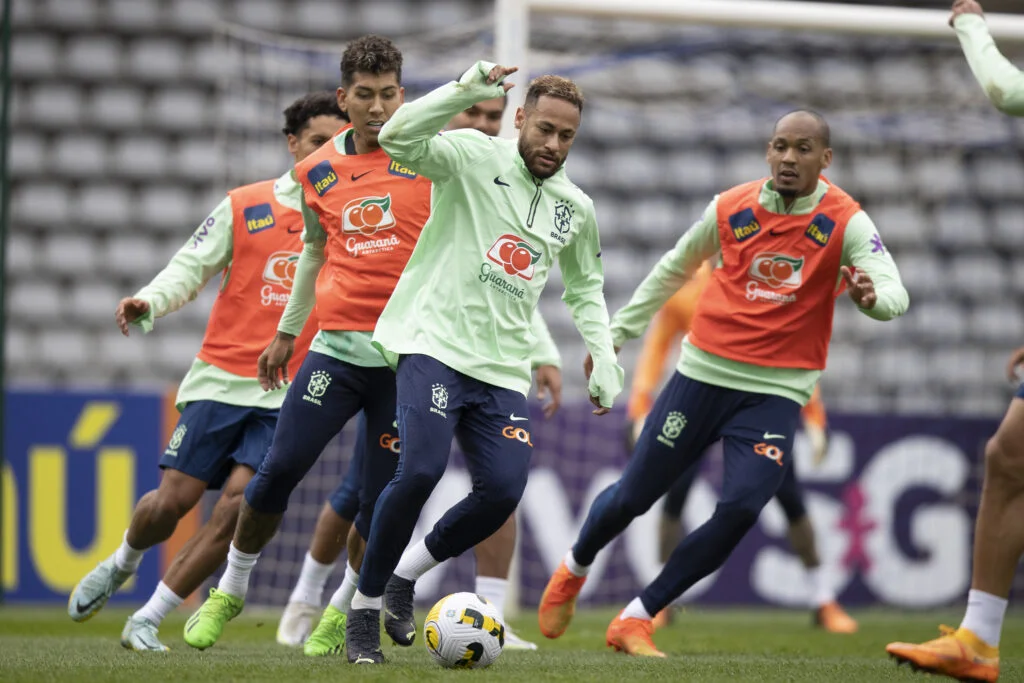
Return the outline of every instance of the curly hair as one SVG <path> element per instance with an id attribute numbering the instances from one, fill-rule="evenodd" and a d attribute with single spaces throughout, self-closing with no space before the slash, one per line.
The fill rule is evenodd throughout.
<path id="1" fill-rule="evenodd" d="M 526 92 L 524 106 L 528 108 L 535 106 L 541 95 L 561 99 L 577 107 L 582 115 L 585 100 L 582 92 L 578 85 L 571 80 L 557 75 L 542 75 L 531 81 Z"/>
<path id="2" fill-rule="evenodd" d="M 285 135 L 299 135 L 305 128 L 311 119 L 321 115 L 332 116 L 348 121 L 348 116 L 338 108 L 336 93 L 328 91 L 320 91 L 310 93 L 298 99 L 284 110 L 285 125 L 282 131 Z"/>
<path id="3" fill-rule="evenodd" d="M 350 87 L 357 72 L 361 72 L 376 75 L 394 72 L 400 84 L 403 57 L 401 52 L 389 39 L 376 35 L 371 34 L 355 39 L 347 45 L 342 57 L 340 64 L 342 87 Z"/>

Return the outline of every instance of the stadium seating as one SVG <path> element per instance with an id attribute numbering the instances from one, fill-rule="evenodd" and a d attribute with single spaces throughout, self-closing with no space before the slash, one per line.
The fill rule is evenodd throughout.
<path id="1" fill-rule="evenodd" d="M 830 368 L 823 381 L 826 401 L 837 409 L 999 415 L 1010 390 L 1002 378 L 1002 359 L 1024 336 L 1024 230 L 1024 161 L 1007 142 L 1024 136 L 1024 122 L 1001 116 L 988 105 L 953 44 L 920 52 L 877 42 L 788 36 L 783 49 L 763 35 L 732 42 L 716 33 L 680 30 L 670 48 L 618 59 L 611 48 L 597 71 L 579 70 L 591 100 L 568 169 L 598 204 L 610 309 L 621 308 L 649 268 L 699 214 L 713 193 L 765 173 L 763 144 L 773 116 L 791 105 L 816 104 L 832 114 L 837 163 L 829 173 L 867 207 L 900 265 L 914 304 L 909 318 L 889 327 L 875 324 L 840 301 Z M 110 320 L 117 297 L 132 293 L 156 273 L 213 206 L 238 168 L 268 178 L 284 169 L 276 98 L 268 120 L 224 89 L 225 81 L 246 78 L 244 63 L 215 39 L 214 22 L 220 18 L 256 29 L 340 42 L 369 30 L 398 37 L 439 30 L 487 16 L 491 4 L 476 0 L 353 2 L 322 0 L 15 0 L 13 137 L 11 151 L 13 229 L 9 245 L 8 377 L 27 384 L 167 384 L 181 378 L 198 346 L 215 285 L 152 339 L 122 340 Z M 561 281 L 555 272 L 540 304 L 565 358 L 567 400 L 580 399 L 584 385 L 578 369 L 585 350 L 560 300 Z M 536 42 L 553 50 L 606 39 L 595 21 L 557 17 L 540 29 Z M 260 131 L 247 149 L 226 149 L 219 144 L 227 127 Z M 642 41 L 656 34 L 650 26 L 623 21 L 617 39 Z M 282 61 L 274 78 L 299 80 L 309 75 Z M 338 58 L 332 55 L 322 85 L 333 86 Z M 427 86 L 410 60 L 407 79 Z M 629 371 L 639 344 L 622 355 Z M 644 97 L 661 104 L 634 107 Z"/>

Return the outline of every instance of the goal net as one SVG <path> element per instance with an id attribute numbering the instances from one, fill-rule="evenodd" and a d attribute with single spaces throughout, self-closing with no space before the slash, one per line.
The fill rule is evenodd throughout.
<path id="1" fill-rule="evenodd" d="M 967 465 L 958 489 L 941 491 L 960 503 L 958 519 L 969 519 L 977 488 L 977 456 L 990 420 L 1000 416 L 1012 391 L 1001 380 L 1006 353 L 1024 338 L 1024 314 L 1018 302 L 1024 291 L 1024 162 L 1019 151 L 1024 122 L 1001 115 L 988 103 L 969 71 L 954 36 L 928 38 L 852 35 L 837 31 L 713 27 L 639 18 L 569 16 L 546 10 L 528 23 L 529 75 L 555 72 L 576 79 L 588 98 L 582 126 L 567 165 L 571 178 L 595 199 L 601 231 L 609 311 L 620 309 L 652 265 L 720 190 L 766 175 L 765 146 L 775 119 L 791 109 L 813 107 L 831 123 L 834 164 L 825 174 L 859 200 L 875 222 L 909 289 L 915 315 L 880 326 L 857 312 L 845 299 L 838 303 L 829 365 L 822 382 L 825 403 L 833 413 L 971 417 L 980 425 L 947 438 L 960 445 Z M 625 463 L 622 410 L 598 421 L 588 414 L 580 365 L 586 351 L 562 303 L 559 276 L 554 273 L 540 305 L 563 355 L 566 405 L 556 419 L 536 427 L 534 471 L 520 513 L 519 587 L 523 604 L 535 604 L 551 571 L 568 547 L 592 498 L 618 475 Z M 219 34 L 231 59 L 222 85 L 230 103 L 221 132 L 228 185 L 276 176 L 290 164 L 279 132 L 283 107 L 307 90 L 336 88 L 342 44 L 323 44 L 225 26 Z M 826 564 L 833 565 L 838 589 L 866 602 L 891 600 L 847 561 L 851 538 L 834 532 L 850 509 L 848 481 L 870 468 L 870 451 L 855 421 L 838 421 L 835 444 L 849 459 L 812 470 L 801 435 L 796 456 Z M 321 505 L 344 471 L 352 437 L 348 429 L 294 494 L 280 534 L 262 555 L 249 601 L 280 605 L 291 590 Z M 724 572 L 748 586 L 735 594 L 749 601 L 801 605 L 807 598 L 800 566 L 785 544 L 785 522 L 774 502 Z M 495 58 L 493 24 L 490 18 L 437 33 L 400 38 L 407 101 L 456 76 L 476 60 Z M 602 554 L 585 596 L 596 603 L 629 599 L 658 570 L 656 542 L 659 504 Z M 712 513 L 721 465 L 713 449 L 684 512 L 685 525 L 692 529 Z M 432 572 L 417 592 L 423 601 L 473 585 L 473 558 L 465 556 Z M 418 526 L 417 537 L 469 484 L 458 454 Z M 964 572 L 913 574 L 936 605 L 966 592 Z M 689 597 L 729 603 L 728 589 L 716 574 Z M 621 355 L 628 379 L 641 344 L 633 342 Z M 893 441 L 921 423 L 903 421 L 893 425 Z M 908 566 L 920 560 L 921 548 L 906 551 Z M 915 470 L 907 475 L 908 488 L 921 481 Z M 765 561 L 764 547 L 778 551 Z"/>

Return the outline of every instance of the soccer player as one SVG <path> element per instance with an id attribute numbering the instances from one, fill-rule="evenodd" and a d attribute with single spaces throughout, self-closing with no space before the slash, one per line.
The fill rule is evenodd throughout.
<path id="1" fill-rule="evenodd" d="M 363 449 L 357 436 L 357 447 L 350 467 L 341 483 L 325 504 L 319 517 L 295 587 L 282 616 L 277 633 L 278 643 L 297 647 L 305 642 L 312 631 L 314 620 L 322 611 L 321 596 L 327 580 L 345 544 L 358 507 L 358 493 Z M 514 552 L 517 529 L 514 513 L 500 529 L 474 548 L 476 560 L 476 592 L 496 607 L 503 622 L 510 566 Z M 551 399 L 544 412 L 549 418 L 560 405 L 561 377 L 559 353 L 540 315 L 535 318 L 535 330 L 539 340 L 532 359 L 540 400 Z M 478 103 L 455 115 L 447 125 L 448 130 L 472 128 L 492 137 L 499 134 L 506 100 L 503 96 Z M 506 622 L 504 649 L 535 650 L 537 646 L 514 633 Z M 358 571 L 353 567 L 346 567 L 346 575 L 350 585 L 339 587 L 336 603 L 350 598 Z M 348 603 L 336 607 L 342 614 L 348 610 Z"/>
<path id="2" fill-rule="evenodd" d="M 974 538 L 972 579 L 965 615 L 958 629 L 945 629 L 942 637 L 920 644 L 894 642 L 887 645 L 886 651 L 900 662 L 910 662 L 918 669 L 966 681 L 997 681 L 999 677 L 999 646 L 1003 621 L 1015 572 L 1024 550 L 1024 529 L 1020 522 L 1024 513 L 1024 387 L 1022 383 L 994 437 L 987 443 L 985 451 L 985 473 Z M 1003 113 L 1024 117 L 1024 73 L 1007 60 L 997 49 L 984 20 L 981 6 L 973 0 L 955 0 L 951 20 L 971 70 L 993 104 Z M 1010 381 L 1020 382 L 1024 352 L 1023 346 L 1011 354 L 1007 371 Z"/>
<path id="3" fill-rule="evenodd" d="M 538 612 L 541 632 L 557 639 L 570 624 L 577 597 L 596 554 L 660 498 L 680 475 L 694 465 L 710 444 L 721 439 L 725 456 L 721 498 L 710 520 L 683 538 L 658 576 L 613 619 L 606 632 L 607 644 L 630 654 L 663 657 L 652 642 L 652 617 L 723 563 L 776 492 L 792 466 L 793 443 L 801 406 L 807 403 L 825 365 L 836 297 L 844 280 L 858 309 L 873 319 L 889 320 L 905 312 L 910 299 L 873 223 L 850 196 L 820 176 L 832 159 L 828 124 L 818 113 L 797 110 L 778 119 L 766 151 L 772 177 L 739 185 L 713 198 L 702 216 L 659 261 L 611 323 L 616 347 L 642 333 L 656 311 L 714 254 L 721 251 L 722 265 L 714 270 L 683 346 L 677 371 L 657 399 L 622 478 L 597 496 L 575 543 L 546 586 Z"/>
<path id="4" fill-rule="evenodd" d="M 131 323 L 151 332 L 155 321 L 189 303 L 218 271 L 224 274 L 201 348 L 177 393 L 180 420 L 159 463 L 163 473 L 159 487 L 140 498 L 121 547 L 82 579 L 71 593 L 67 610 L 74 621 L 84 621 L 99 611 L 111 596 L 137 569 L 146 550 L 170 538 L 179 520 L 195 506 L 205 490 L 224 488 L 210 518 L 177 554 L 149 601 L 126 621 L 121 642 L 125 648 L 141 651 L 167 651 L 158 638 L 158 627 L 165 617 L 224 562 L 244 489 L 263 460 L 276 424 L 284 392 L 264 393 L 256 377 L 256 362 L 261 350 L 260 338 L 272 332 L 290 293 L 301 242 L 300 188 L 291 170 L 278 178 L 233 189 L 157 276 L 134 296 L 121 300 L 115 314 L 116 323 L 126 337 Z M 306 157 L 346 123 L 332 93 L 312 93 L 300 99 L 284 110 L 288 148 L 296 162 Z M 309 345 L 315 326 L 311 324 L 300 335 L 293 365 L 296 369 Z"/>
<path id="5" fill-rule="evenodd" d="M 259 358 L 259 378 L 264 389 L 275 389 L 287 382 L 295 338 L 315 304 L 320 329 L 285 398 L 268 455 L 245 490 L 225 571 L 205 602 L 186 622 L 185 641 L 200 650 L 211 646 L 219 639 L 226 623 L 242 611 L 250 574 L 261 551 L 275 533 L 292 491 L 316 461 L 325 446 L 360 409 L 366 422 L 358 511 L 347 539 L 350 568 L 361 567 L 362 551 L 378 495 L 394 474 L 399 460 L 395 441 L 396 395 L 395 374 L 370 342 L 371 334 L 413 250 L 431 210 L 432 182 L 390 157 L 380 147 L 377 135 L 403 101 L 401 52 L 388 40 L 371 34 L 350 42 L 342 55 L 338 103 L 353 123 L 296 166 L 296 175 L 303 188 L 304 246 L 297 264 L 292 295 L 282 315 L 273 341 Z M 331 605 L 321 619 L 322 638 L 310 638 L 303 646 L 307 655 L 324 655 L 339 650 L 345 634 L 345 614 Z M 344 595 L 334 596 L 340 605 L 349 601 Z"/>
<path id="6" fill-rule="evenodd" d="M 688 332 L 700 297 L 710 279 L 712 270 L 711 262 L 705 262 L 692 279 L 670 298 L 654 318 L 645 336 L 643 348 L 638 359 L 628 407 L 627 440 L 631 451 L 649 412 L 670 351 Z M 858 625 L 838 603 L 830 574 L 822 568 L 812 524 L 806 509 L 801 488 L 797 480 L 794 467 L 789 469 L 776 495 L 789 524 L 789 540 L 808 573 L 813 623 L 827 631 L 835 633 L 854 633 Z M 691 467 L 672 485 L 664 499 L 659 529 L 659 549 L 661 562 L 665 563 L 682 536 L 681 514 L 690 490 L 699 472 L 699 467 Z M 825 410 L 818 386 L 801 412 L 803 427 L 811 442 L 816 463 L 823 459 L 827 447 Z M 671 606 L 655 615 L 654 626 L 659 629 L 671 620 L 672 610 Z"/>
<path id="7" fill-rule="evenodd" d="M 398 163 L 434 181 L 434 208 L 420 241 L 375 329 L 373 341 L 397 370 L 398 429 L 402 444 L 400 469 L 382 493 L 373 519 L 358 586 L 348 614 L 346 649 L 351 663 L 380 663 L 380 610 L 385 607 L 385 628 L 396 644 L 412 645 L 416 629 L 413 611 L 414 581 L 432 567 L 471 548 L 498 529 L 516 508 L 525 487 L 532 448 L 526 394 L 530 385 L 530 321 L 554 258 L 558 259 L 565 287 L 564 299 L 596 363 L 588 389 L 597 414 L 606 414 L 622 387 L 623 372 L 614 359 L 604 297 L 597 224 L 592 201 L 568 179 L 562 167 L 580 123 L 584 97 L 573 82 L 553 75 L 534 79 L 515 118 L 519 142 L 488 137 L 470 129 L 437 133 L 454 114 L 480 101 L 506 93 L 505 77 L 516 70 L 479 61 L 460 78 L 401 108 L 381 131 L 380 144 Z M 425 538 L 405 550 L 423 505 L 446 469 L 452 436 L 460 440 L 473 481 L 473 492 L 446 512 Z"/>

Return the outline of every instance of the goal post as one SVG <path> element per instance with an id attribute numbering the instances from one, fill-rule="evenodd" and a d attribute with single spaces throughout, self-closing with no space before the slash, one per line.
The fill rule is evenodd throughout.
<path id="1" fill-rule="evenodd" d="M 784 0 L 613 0 L 497 0 L 495 6 L 495 53 L 498 64 L 518 66 L 521 86 L 508 92 L 509 105 L 503 118 L 503 136 L 516 136 L 512 123 L 516 108 L 522 103 L 529 72 L 529 22 L 532 14 L 631 19 L 698 24 L 717 27 L 824 31 L 834 33 L 927 38 L 950 37 L 949 11 L 940 10 Z M 985 18 L 993 37 L 1001 41 L 1024 42 L 1024 15 L 986 13 Z"/>

